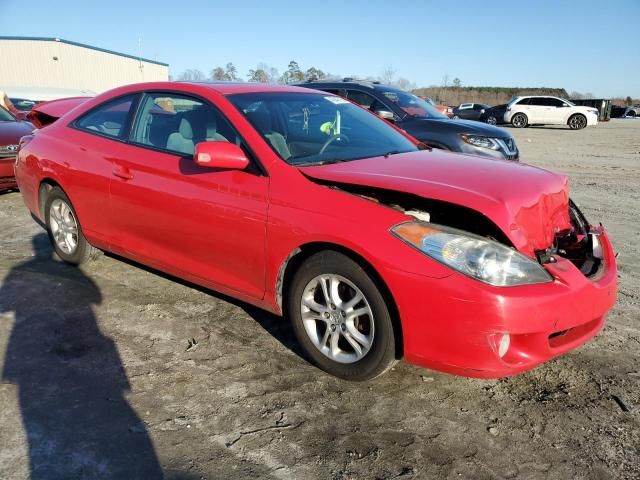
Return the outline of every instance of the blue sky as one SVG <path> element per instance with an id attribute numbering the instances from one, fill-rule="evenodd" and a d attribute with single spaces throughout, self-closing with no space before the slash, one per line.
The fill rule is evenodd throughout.
<path id="1" fill-rule="evenodd" d="M 391 65 L 397 74 L 421 86 L 440 84 L 445 74 L 451 79 L 458 76 L 464 85 L 560 87 L 598 96 L 640 96 L 640 0 L 562 1 L 436 1 L 420 0 L 370 1 L 328 0 L 309 2 L 299 1 L 111 0 L 100 2 L 81 0 L 0 0 L 0 35 L 41 36 L 57 37 L 131 54 L 140 54 L 139 40 L 142 36 L 141 56 L 170 63 L 170 73 L 175 76 L 187 68 L 197 68 L 207 74 L 214 66 L 233 61 L 242 75 L 262 61 L 283 71 L 290 60 L 294 59 L 305 69 L 313 65 L 327 72 L 350 76 L 378 76 L 386 65 Z"/>

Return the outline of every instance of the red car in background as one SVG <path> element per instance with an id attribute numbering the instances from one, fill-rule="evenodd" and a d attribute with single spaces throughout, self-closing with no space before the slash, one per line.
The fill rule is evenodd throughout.
<path id="1" fill-rule="evenodd" d="M 15 172 L 26 205 L 46 226 L 58 257 L 74 265 L 89 259 L 95 248 L 109 251 L 288 317 L 306 355 L 326 372 L 351 380 L 363 380 L 382 374 L 401 356 L 412 363 L 452 373 L 476 377 L 500 377 L 520 373 L 583 344 L 603 327 L 605 315 L 615 302 L 617 274 L 614 252 L 603 227 L 592 227 L 568 196 L 567 177 L 518 163 L 431 150 L 372 113 L 336 95 L 289 86 L 160 82 L 121 87 L 90 99 L 67 100 L 63 110 L 56 101 L 36 108 L 42 129 L 22 141 Z"/>
<path id="2" fill-rule="evenodd" d="M 18 149 L 20 138 L 31 133 L 34 127 L 28 122 L 18 120 L 7 110 L 0 106 L 0 192 L 15 188 L 17 187 L 14 175 L 14 165 Z"/>
<path id="3" fill-rule="evenodd" d="M 453 108 L 447 105 L 439 105 L 434 102 L 430 97 L 420 96 L 418 97 L 421 98 L 428 102 L 430 104 L 437 110 L 441 113 L 449 117 L 452 117 L 453 113 Z"/>

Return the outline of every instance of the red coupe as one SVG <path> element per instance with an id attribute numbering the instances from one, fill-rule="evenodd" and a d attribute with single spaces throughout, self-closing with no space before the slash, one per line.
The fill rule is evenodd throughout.
<path id="1" fill-rule="evenodd" d="M 125 86 L 92 98 L 42 104 L 34 112 L 43 128 L 22 141 L 15 172 L 26 206 L 46 224 L 54 249 L 63 260 L 76 265 L 89 258 L 95 249 L 105 250 L 221 292 L 287 317 L 310 360 L 330 374 L 361 381 L 382 374 L 398 359 L 439 370 L 474 377 L 502 377 L 522 372 L 581 345 L 600 331 L 616 297 L 616 262 L 605 228 L 591 226 L 568 196 L 567 177 L 518 163 L 431 150 L 373 114 L 337 96 L 290 86 L 165 82 Z"/>

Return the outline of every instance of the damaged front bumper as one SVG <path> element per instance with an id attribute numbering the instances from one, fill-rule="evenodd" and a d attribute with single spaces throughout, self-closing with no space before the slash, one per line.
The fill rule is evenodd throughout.
<path id="1" fill-rule="evenodd" d="M 385 277 L 397 304 L 402 324 L 404 355 L 407 361 L 425 367 L 471 377 L 494 378 L 518 374 L 574 349 L 596 335 L 604 325 L 605 316 L 615 303 L 617 286 L 617 270 L 614 252 L 606 232 L 600 227 L 591 230 L 597 237 L 598 254 L 601 258 L 598 270 L 587 277 L 570 259 L 559 257 L 544 266 L 554 279 L 549 283 L 511 287 L 492 287 L 457 273 L 440 280 L 398 270 L 387 271 Z M 498 345 L 499 339 L 508 334 L 508 347 Z"/>

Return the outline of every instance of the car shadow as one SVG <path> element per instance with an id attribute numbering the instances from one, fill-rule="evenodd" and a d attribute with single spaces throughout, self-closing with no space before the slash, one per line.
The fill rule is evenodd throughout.
<path id="1" fill-rule="evenodd" d="M 269 334 L 282 344 L 286 348 L 298 356 L 306 361 L 307 357 L 297 341 L 289 322 L 281 317 L 250 304 L 216 291 L 207 288 L 137 262 L 133 260 L 109 252 L 105 252 L 105 256 L 109 257 L 129 265 L 186 287 L 194 289 L 216 299 L 233 305 L 241 309 L 264 329 Z"/>
<path id="2" fill-rule="evenodd" d="M 0 313 L 10 313 L 15 317 L 7 348 L 2 375 L 3 381 L 17 385 L 20 410 L 27 443 L 31 479 L 70 478 L 108 478 L 147 479 L 164 478 L 146 425 L 127 402 L 125 394 L 131 387 L 114 342 L 100 331 L 92 306 L 101 304 L 102 297 L 97 285 L 78 268 L 53 260 L 53 252 L 46 234 L 33 236 L 33 258 L 15 266 L 2 281 L 0 288 Z"/>

